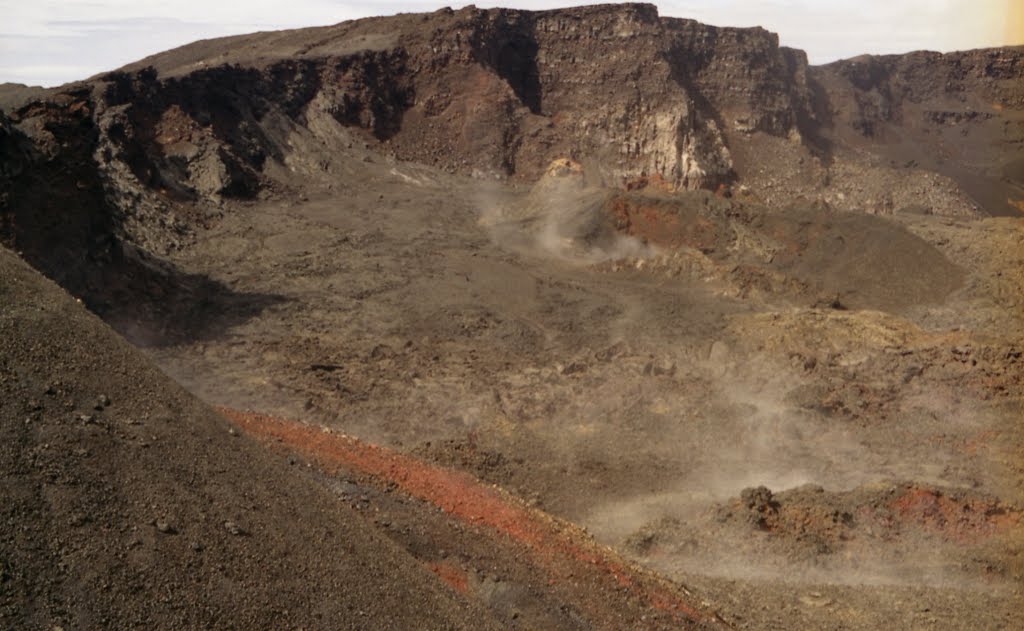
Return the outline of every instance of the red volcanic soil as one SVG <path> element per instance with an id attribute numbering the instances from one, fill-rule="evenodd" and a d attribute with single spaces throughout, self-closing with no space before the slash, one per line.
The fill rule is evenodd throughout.
<path id="1" fill-rule="evenodd" d="M 935 546 L 948 541 L 963 549 L 975 549 L 990 540 L 1019 535 L 1024 516 L 1019 509 L 990 496 L 962 489 L 945 489 L 910 483 L 888 487 L 862 487 L 849 492 L 829 493 L 818 487 L 801 487 L 775 495 L 763 488 L 745 490 L 742 499 L 725 510 L 735 512 L 759 529 L 771 533 L 781 541 L 798 541 L 812 539 L 833 548 L 841 548 L 858 539 L 880 539 L 892 544 L 900 542 L 909 546 L 914 542 L 931 540 Z"/>
<path id="2" fill-rule="evenodd" d="M 431 571 L 454 590 L 465 595 L 469 594 L 468 577 L 465 571 L 451 563 L 443 562 L 435 562 L 428 564 Z"/>
<path id="3" fill-rule="evenodd" d="M 482 528 L 500 541 L 509 538 L 529 548 L 534 560 L 550 577 L 549 584 L 579 579 L 597 572 L 602 582 L 612 581 L 630 597 L 644 600 L 647 606 L 669 614 L 680 623 L 719 623 L 718 617 L 688 601 L 679 588 L 626 562 L 609 549 L 599 546 L 577 527 L 525 506 L 517 499 L 496 487 L 485 485 L 467 474 L 428 464 L 409 456 L 299 422 L 220 407 L 222 415 L 253 437 L 273 447 L 302 454 L 327 473 L 354 471 L 394 485 L 409 495 L 433 504 L 455 519 Z M 430 568 L 442 580 L 462 594 L 468 591 L 466 575 L 461 569 L 446 563 L 433 563 Z"/>
<path id="4" fill-rule="evenodd" d="M 1005 532 L 1021 523 L 1021 513 L 996 501 L 977 498 L 959 498 L 951 497 L 938 490 L 914 486 L 888 504 L 904 523 L 910 523 L 934 532 L 945 538 L 963 543 L 972 542 Z"/>
<path id="5" fill-rule="evenodd" d="M 720 228 L 712 220 L 697 213 L 694 208 L 672 203 L 661 198 L 641 195 L 620 194 L 610 200 L 608 209 L 619 232 L 637 238 L 657 246 L 673 249 L 683 246 L 688 246 L 704 251 L 713 250 L 722 238 Z"/>

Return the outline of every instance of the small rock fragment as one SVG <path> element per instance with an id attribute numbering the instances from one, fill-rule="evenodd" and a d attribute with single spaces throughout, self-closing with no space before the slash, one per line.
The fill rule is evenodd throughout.
<path id="1" fill-rule="evenodd" d="M 236 523 L 232 521 L 226 521 L 224 524 L 225 529 L 233 536 L 247 536 L 249 533 L 244 529 Z"/>
<path id="2" fill-rule="evenodd" d="M 85 524 L 90 520 L 87 514 L 80 513 L 76 513 L 70 518 L 68 522 L 70 526 L 75 527 L 79 527 Z"/>
<path id="3" fill-rule="evenodd" d="M 821 594 L 817 592 L 812 592 L 812 593 L 800 596 L 799 598 L 800 602 L 806 605 L 816 607 L 825 607 L 832 604 L 833 601 L 829 598 L 825 597 Z"/>
<path id="4" fill-rule="evenodd" d="M 154 524 L 158 532 L 165 534 L 176 534 L 177 530 L 171 523 L 165 520 L 161 520 L 157 519 Z"/>

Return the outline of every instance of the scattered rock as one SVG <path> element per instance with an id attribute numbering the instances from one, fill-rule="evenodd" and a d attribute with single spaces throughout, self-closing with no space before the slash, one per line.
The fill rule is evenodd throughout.
<path id="1" fill-rule="evenodd" d="M 561 371 L 563 375 L 570 375 L 580 373 L 586 370 L 586 365 L 579 362 L 573 362 L 566 366 Z"/>
<path id="2" fill-rule="evenodd" d="M 157 531 L 164 534 L 177 534 L 177 530 L 175 526 L 168 521 L 163 519 L 159 519 L 154 522 L 154 525 Z"/>
<path id="3" fill-rule="evenodd" d="M 235 522 L 233 521 L 224 521 L 224 526 L 228 533 L 234 536 L 249 536 L 250 533 Z"/>
<path id="4" fill-rule="evenodd" d="M 102 411 L 107 407 L 111 405 L 111 399 L 104 394 L 101 394 L 97 399 L 94 409 L 97 411 Z"/>
<path id="5" fill-rule="evenodd" d="M 806 605 L 814 607 L 827 607 L 833 603 L 832 599 L 828 598 L 817 592 L 811 592 L 811 593 L 800 596 L 799 601 Z"/>
<path id="6" fill-rule="evenodd" d="M 769 529 L 773 518 L 778 515 L 779 504 L 774 500 L 772 491 L 764 486 L 744 488 L 741 494 L 741 503 L 748 511 L 747 516 L 749 521 L 760 529 L 765 530 Z"/>
<path id="7" fill-rule="evenodd" d="M 76 513 L 70 518 L 68 522 L 70 526 L 75 527 L 79 527 L 91 521 L 89 516 L 83 513 Z"/>

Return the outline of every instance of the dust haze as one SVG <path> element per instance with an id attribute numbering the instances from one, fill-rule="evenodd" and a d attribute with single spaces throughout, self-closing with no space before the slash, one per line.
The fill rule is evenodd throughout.
<path id="1" fill-rule="evenodd" d="M 486 228 L 496 246 L 534 256 L 548 258 L 564 263 L 583 266 L 609 261 L 646 259 L 658 256 L 661 252 L 654 246 L 615 230 L 603 206 L 609 192 L 600 180 L 589 181 L 582 165 L 568 160 L 559 160 L 550 165 L 545 176 L 530 188 L 529 192 L 513 197 L 478 192 L 481 226 Z"/>
<path id="2" fill-rule="evenodd" d="M 1024 568 L 1024 427 L 1024 233 L 1020 181 L 1024 48 L 862 57 L 817 67 L 764 29 L 716 27 L 659 15 L 655 6 L 625 3 L 534 12 L 466 7 L 200 42 L 53 91 L 0 85 L 0 241 L 13 252 L 0 265 L 47 276 L 83 303 L 64 303 L 0 276 L 0 290 L 24 303 L 0 308 L 17 316 L 0 369 L 9 472 L 29 505 L 0 535 L 1 553 L 40 571 L 0 568 L 3 595 L 14 584 L 21 600 L 0 606 L 0 626 L 82 627 L 105 584 L 124 589 L 117 620 L 137 620 L 169 601 L 165 627 L 218 625 L 196 584 L 174 584 L 177 565 L 201 565 L 203 541 L 230 541 L 209 556 L 252 582 L 216 596 L 268 603 L 260 594 L 307 594 L 300 571 L 252 575 L 245 564 L 297 545 L 305 558 L 371 568 L 382 553 L 403 569 L 396 579 L 324 573 L 350 597 L 418 593 L 404 613 L 433 602 L 453 628 L 693 628 L 725 622 L 737 629 L 1009 628 L 1018 616 Z M 251 537 L 200 516 L 219 509 L 186 499 L 192 455 L 202 452 L 202 488 L 234 489 L 238 480 L 331 504 L 304 532 L 332 533 L 326 514 L 389 546 L 346 548 L 315 536 L 289 541 L 286 502 Z M 105 479 L 96 463 L 121 471 L 132 486 L 130 523 L 116 496 L 43 504 L 60 481 Z M 117 408 L 173 410 L 157 400 L 183 398 L 204 442 L 169 421 L 155 430 Z M 145 389 L 99 390 L 110 364 L 131 378 L 143 364 L 157 367 Z M 196 518 L 172 525 L 146 507 L 172 489 Z M 111 328 L 136 346 L 80 336 L 63 323 Z M 103 576 L 81 570 L 80 540 L 106 564 Z M 228 433 L 214 406 L 238 408 L 236 431 Z M 256 511 L 273 496 L 224 493 Z M 136 592 L 120 578 L 137 570 L 155 577 Z M 35 322 L 36 300 L 70 315 Z M 236 463 L 263 448 L 258 478 Z M 65 340 L 76 342 L 69 359 L 49 350 Z M 278 613 L 281 626 L 312 626 Z"/>
<path id="3" fill-rule="evenodd" d="M 907 484 L 940 489 L 973 488 L 985 493 L 997 491 L 1001 474 L 992 462 L 963 463 L 956 446 L 984 433 L 995 421 L 984 412 L 961 404 L 952 389 L 908 386 L 917 369 L 911 366 L 899 382 L 885 387 L 891 392 L 909 391 L 893 414 L 900 419 L 899 433 L 877 431 L 844 417 L 841 400 L 815 370 L 817 361 L 830 361 L 839 372 L 858 371 L 870 355 L 856 344 L 830 353 L 791 354 L 789 364 L 744 342 L 727 343 L 710 336 L 691 340 L 670 354 L 658 336 L 646 337 L 661 305 L 620 295 L 606 325 L 590 331 L 588 343 L 612 356 L 613 368 L 584 367 L 593 378 L 572 385 L 573 402 L 551 393 L 544 424 L 560 430 L 544 432 L 545 447 L 558 461 L 577 462 L 584 470 L 594 465 L 586 445 L 610 441 L 624 451 L 643 444 L 644 458 L 662 472 L 647 489 L 630 486 L 626 497 L 591 504 L 568 514 L 591 529 L 600 541 L 633 549 L 661 570 L 687 574 L 687 568 L 699 567 L 710 575 L 730 579 L 845 585 L 916 585 L 976 590 L 993 587 L 933 544 L 882 532 L 889 516 L 877 517 L 864 507 L 881 503 Z M 607 189 L 586 181 L 581 165 L 557 160 L 538 183 L 518 193 L 476 192 L 480 223 L 497 249 L 570 266 L 579 271 L 664 269 L 671 253 L 615 230 L 606 210 Z M 758 555 L 740 543 L 750 536 L 748 519 L 728 514 L 738 498 L 761 486 L 775 497 L 827 496 L 837 508 L 805 518 L 837 521 L 840 533 L 781 532 L 762 536 L 777 539 Z M 745 317 L 683 295 L 668 297 L 673 312 L 700 310 L 726 326 L 713 334 L 729 338 L 729 319 Z M 730 295 L 729 278 L 702 273 L 703 290 L 717 296 Z M 897 539 L 888 553 L 864 548 L 856 541 L 880 537 Z M 565 357 L 553 366 L 554 374 L 585 370 L 575 357 Z M 517 404 L 515 393 L 497 396 L 502 411 Z M 661 385 L 635 385 L 636 374 L 661 378 Z M 473 400 L 452 407 L 470 410 L 480 419 L 481 401 Z M 633 458 L 623 456 L 624 469 Z"/>

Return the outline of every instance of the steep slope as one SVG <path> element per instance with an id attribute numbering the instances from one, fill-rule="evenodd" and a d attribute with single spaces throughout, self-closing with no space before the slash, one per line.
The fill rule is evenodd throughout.
<path id="1" fill-rule="evenodd" d="M 141 625 L 160 628 L 367 628 L 407 629 L 416 627 L 477 629 L 488 626 L 487 614 L 451 593 L 425 569 L 385 539 L 371 532 L 363 520 L 319 485 L 313 485 L 247 439 L 232 435 L 225 420 L 173 383 L 67 295 L 5 249 L 0 249 L 0 563 L 0 624 L 6 628 L 127 628 Z"/>
<path id="2" fill-rule="evenodd" d="M 722 628 L 721 620 L 691 593 L 597 544 L 585 532 L 467 475 L 338 435 L 327 428 L 223 410 L 233 425 L 177 386 L 72 299 L 8 251 L 0 250 L 0 506 L 0 622 L 7 628 L 158 628 L 461 629 L 639 629 Z M 239 426 L 267 445 L 259 446 L 240 433 Z"/>

